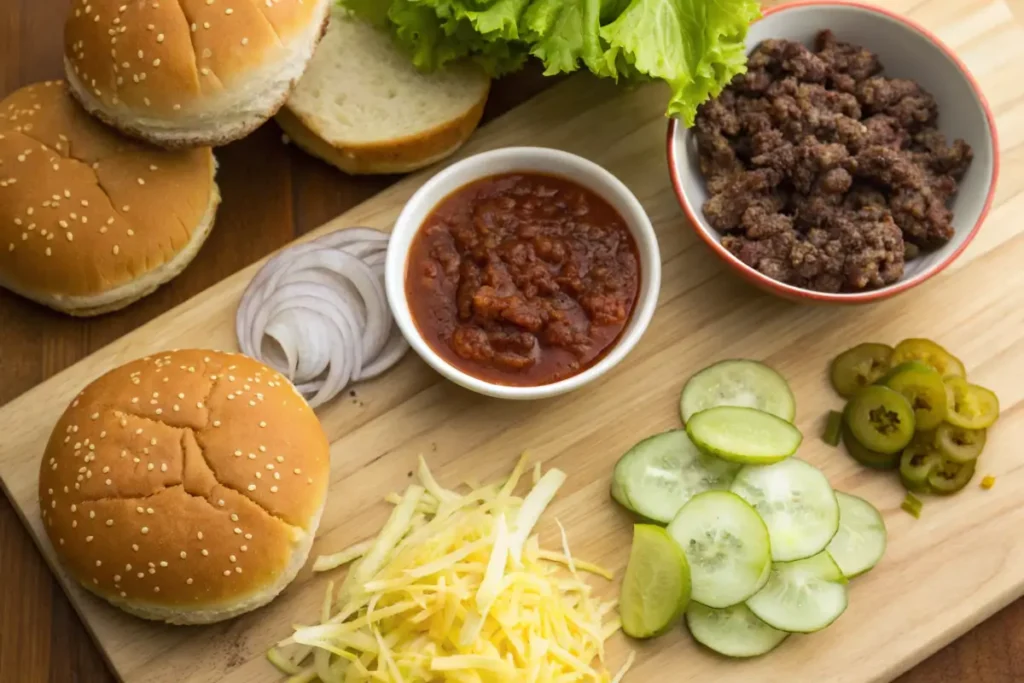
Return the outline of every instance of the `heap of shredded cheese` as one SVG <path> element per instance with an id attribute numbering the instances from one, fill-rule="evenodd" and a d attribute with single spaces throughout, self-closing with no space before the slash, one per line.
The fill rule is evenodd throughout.
<path id="1" fill-rule="evenodd" d="M 323 571 L 354 561 L 336 597 L 328 586 L 319 626 L 297 627 L 294 635 L 268 654 L 269 660 L 290 676 L 289 683 L 350 683 L 376 681 L 387 683 L 522 683 L 567 681 L 618 683 L 631 663 L 633 655 L 613 678 L 604 666 L 604 641 L 620 627 L 613 602 L 601 602 L 578 573 L 584 571 L 612 579 L 608 571 L 571 557 L 564 528 L 562 532 L 562 554 L 541 549 L 533 529 L 566 477 L 554 468 L 541 476 L 539 467 L 534 470 L 534 488 L 523 498 L 513 494 L 525 467 L 525 455 L 504 484 L 478 487 L 464 494 L 440 487 L 421 458 L 418 484 L 411 485 L 402 496 L 388 496 L 396 508 L 376 539 L 316 560 L 315 569 Z"/>

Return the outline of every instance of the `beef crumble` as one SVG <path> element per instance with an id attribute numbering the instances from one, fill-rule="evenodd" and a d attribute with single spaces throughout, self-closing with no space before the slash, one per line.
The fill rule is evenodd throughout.
<path id="1" fill-rule="evenodd" d="M 826 29 L 818 34 L 811 49 L 797 42 L 773 39 L 762 42 L 749 57 L 747 73 L 737 76 L 721 95 L 699 107 L 695 130 L 701 168 L 710 196 L 702 209 L 709 224 L 723 234 L 722 245 L 748 265 L 781 282 L 822 292 L 853 292 L 890 285 L 903 275 L 904 263 L 925 251 L 942 246 L 953 237 L 952 214 L 948 205 L 972 159 L 972 149 L 961 139 L 949 144 L 936 127 L 938 112 L 934 98 L 912 80 L 885 77 L 878 57 L 862 47 L 840 41 Z"/>

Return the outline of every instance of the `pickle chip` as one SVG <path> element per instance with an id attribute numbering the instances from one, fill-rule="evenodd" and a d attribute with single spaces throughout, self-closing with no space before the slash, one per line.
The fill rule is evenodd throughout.
<path id="1" fill-rule="evenodd" d="M 902 394 L 883 386 L 870 386 L 858 392 L 848 404 L 844 415 L 846 423 L 855 440 L 868 449 L 885 454 L 897 453 L 906 447 L 914 437 L 916 421 L 913 408 L 910 403 Z"/>
<path id="2" fill-rule="evenodd" d="M 891 359 L 894 349 L 888 345 L 875 343 L 863 343 L 845 351 L 832 362 L 830 373 L 831 382 L 836 391 L 845 398 L 850 398 L 860 390 L 876 382 L 888 372 L 891 366 Z"/>
<path id="3" fill-rule="evenodd" d="M 885 385 L 904 396 L 914 409 L 915 427 L 918 431 L 930 431 L 935 429 L 946 419 L 948 402 L 947 389 L 940 374 L 931 367 L 918 362 L 912 361 L 896 367 L 884 381 Z"/>
<path id="4" fill-rule="evenodd" d="M 994 424 L 999 417 L 1000 409 L 998 398 L 993 392 L 977 385 L 969 384 L 964 378 L 951 376 L 945 378 L 948 407 L 946 421 L 955 426 L 975 430 L 986 429 Z"/>
<path id="5" fill-rule="evenodd" d="M 932 367 L 943 377 L 951 376 L 966 377 L 966 372 L 964 364 L 939 344 L 927 339 L 908 339 L 899 343 L 895 348 L 891 357 L 891 362 L 893 366 L 910 361 L 919 361 Z"/>

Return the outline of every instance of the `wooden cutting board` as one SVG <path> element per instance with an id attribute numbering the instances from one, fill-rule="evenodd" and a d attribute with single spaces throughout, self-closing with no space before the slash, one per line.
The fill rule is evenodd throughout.
<path id="1" fill-rule="evenodd" d="M 724 661 L 696 648 L 682 629 L 641 647 L 632 681 L 671 681 L 864 683 L 889 680 L 1024 593 L 1024 479 L 1019 446 L 1024 440 L 1024 238 L 1017 233 L 1024 206 L 1024 85 L 1019 76 L 1024 56 L 1024 32 L 1005 3 L 974 0 L 888 0 L 885 6 L 913 15 L 954 47 L 977 76 L 997 115 L 1003 155 L 1002 180 L 993 211 L 979 237 L 952 270 L 910 293 L 870 308 L 799 307 L 758 293 L 724 270 L 686 223 L 670 187 L 665 163 L 665 92 L 657 86 L 628 92 L 584 76 L 569 80 L 480 131 L 460 156 L 502 146 L 531 143 L 561 148 L 589 157 L 617 174 L 641 199 L 657 228 L 665 268 L 658 312 L 644 339 L 628 359 L 604 380 L 568 396 L 544 402 L 514 403 L 481 398 L 442 380 L 411 354 L 393 371 L 319 412 L 332 444 L 332 486 L 314 554 L 334 551 L 373 534 L 387 517 L 384 494 L 404 488 L 420 452 L 428 458 L 442 483 L 454 484 L 468 477 L 484 481 L 508 470 L 522 449 L 570 475 L 547 520 L 546 535 L 557 515 L 567 528 L 574 553 L 622 571 L 629 547 L 630 518 L 608 500 L 609 477 L 616 458 L 641 437 L 678 425 L 677 395 L 691 372 L 723 357 L 763 358 L 789 377 L 799 402 L 798 424 L 808 435 L 800 456 L 822 467 L 836 487 L 867 497 L 883 510 L 890 533 L 889 551 L 879 567 L 853 584 L 850 609 L 833 627 L 817 635 L 793 637 L 772 655 L 749 662 Z M 1004 411 L 982 461 L 981 472 L 999 478 L 991 492 L 973 486 L 952 499 L 928 502 L 918 521 L 899 510 L 901 490 L 891 477 L 866 471 L 818 439 L 825 413 L 839 404 L 824 380 L 826 364 L 840 349 L 862 340 L 894 342 L 909 335 L 940 339 L 964 360 L 974 380 L 998 391 Z M 171 628 L 133 619 L 84 593 L 55 568 L 73 603 L 119 677 L 128 683 L 269 682 L 280 678 L 262 656 L 268 645 L 289 634 L 291 623 L 312 621 L 326 582 L 307 571 L 272 605 L 226 624 L 197 628 Z M 51 427 L 72 396 L 97 375 L 130 359 L 167 348 L 201 346 L 234 350 L 233 315 L 241 293 L 257 266 L 246 269 L 42 384 L 0 410 L 0 480 L 52 566 L 53 554 L 41 528 L 36 495 L 38 461 Z M 426 174 L 405 180 L 309 236 L 359 223 L 387 229 Z M 618 637 L 611 650 L 613 667 L 622 658 L 628 643 Z"/>

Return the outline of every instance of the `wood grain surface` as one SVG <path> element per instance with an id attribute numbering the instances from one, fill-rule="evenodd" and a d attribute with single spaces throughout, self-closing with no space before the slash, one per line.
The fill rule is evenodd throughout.
<path id="1" fill-rule="evenodd" d="M 345 176 L 280 143 L 280 132 L 271 123 L 246 140 L 218 152 L 224 201 L 214 233 L 195 262 L 180 278 L 127 311 L 86 322 L 65 318 L 0 291 L 0 404 L 6 403 L 74 363 L 272 251 L 392 184 L 393 178 L 358 179 Z M 1000 369 L 1016 362 L 1017 381 L 1024 370 L 1021 279 L 1010 275 L 1024 257 L 1024 244 L 1014 239 L 1024 180 L 1024 135 L 1018 122 L 1008 140 L 1004 133 L 1004 187 L 993 220 L 999 227 L 982 233 L 982 243 L 966 257 L 979 261 L 900 300 L 900 306 L 931 305 L 937 310 L 962 306 L 975 312 L 945 324 L 926 314 L 886 304 L 863 314 L 881 334 L 898 335 L 904 327 L 889 320 L 898 316 L 920 323 L 915 332 L 943 332 L 972 365 L 1001 390 L 1014 378 L 998 379 Z M 115 681 L 8 500 L 0 496 L 0 682 L 73 681 Z M 1015 602 L 899 679 L 902 683 L 947 682 L 1014 683 L 1024 680 L 1024 601 Z M 849 334 L 863 335 L 871 326 L 828 310 L 807 312 L 761 297 L 716 270 L 718 266 L 686 230 L 670 196 L 642 194 L 662 230 L 671 229 L 662 249 L 679 254 L 689 267 L 701 268 L 718 293 L 707 290 L 707 297 L 720 303 L 725 293 L 750 299 L 744 311 L 761 310 L 766 327 L 778 330 L 781 324 L 810 316 L 818 336 L 804 341 L 813 350 L 802 357 L 822 355 Z M 60 18 L 67 6 L 63 0 L 0 0 L 0 94 L 60 73 Z M 891 640 L 914 639 L 914 631 L 930 629 L 921 619 L 937 606 L 971 617 L 970 605 L 952 599 L 959 595 L 973 596 L 938 564 L 933 569 L 952 585 L 933 585 L 926 591 L 914 591 L 913 555 L 925 563 L 946 558 L 918 538 L 911 553 L 904 550 L 889 571 L 906 573 L 905 591 L 919 598 L 906 612 L 857 611 L 860 620 L 878 619 L 877 630 L 895 634 Z M 393 378 L 366 388 L 366 400 L 372 415 L 345 416 L 328 411 L 324 423 L 335 441 L 355 423 L 362 425 L 394 405 L 387 392 L 400 387 L 402 400 L 421 395 L 420 401 L 449 396 L 454 390 L 440 385 L 416 360 L 407 360 Z M 1007 526 L 984 532 L 993 538 L 1006 537 L 1006 560 L 1023 559 L 1008 550 L 1018 532 L 1024 486 L 1018 477 L 1003 477 L 989 500 L 974 495 L 959 511 L 965 513 L 976 500 L 986 514 L 1003 515 Z M 944 25 L 953 36 L 958 15 L 965 20 L 998 5 L 977 0 L 900 0 L 886 4 Z M 709 308 L 684 304 L 678 297 L 665 302 L 648 339 L 624 368 L 646 366 L 674 331 L 664 318 L 673 310 L 703 325 Z M 497 84 L 489 108 L 488 118 L 529 97 L 547 84 L 533 72 Z M 984 36 L 966 41 L 972 54 L 992 54 L 990 87 L 1010 87 L 1009 66 L 997 60 L 1007 42 L 986 48 Z M 1024 117 L 1019 79 L 1013 92 L 991 92 L 1000 124 Z M 776 359 L 796 375 L 798 395 L 819 393 L 818 374 L 813 368 L 800 369 L 778 348 Z M 1010 470 L 1024 434 L 1019 426 L 1009 426 L 998 441 L 1000 464 Z M 127 638 L 119 647 L 138 661 L 146 646 L 148 626 L 126 620 Z M 589 469 L 570 471 L 571 492 L 592 484 L 603 488 L 607 474 Z M 957 505 L 949 505 L 944 516 L 935 515 L 926 532 L 941 540 L 941 523 L 956 524 Z M 976 595 L 987 595 L 985 585 L 998 582 L 997 569 L 969 574 L 968 579 L 978 583 Z M 485 406 L 472 412 L 510 428 L 510 436 L 526 434 L 514 421 L 500 420 L 494 410 Z M 637 429 L 644 433 L 668 422 L 668 406 L 657 414 L 639 421 Z M 637 177 L 664 184 L 661 148 L 652 167 Z M 479 443 L 491 442 L 496 424 L 467 435 L 462 421 L 463 436 Z M 708 360 L 716 353 L 705 344 L 686 356 L 688 365 Z M 207 300 L 222 317 L 229 309 L 241 278 L 220 302 Z M 536 102 L 536 115 L 554 114 L 554 93 Z M 100 612 L 101 630 L 117 619 L 93 600 L 86 609 Z M 944 540 L 954 553 L 972 549 L 967 536 Z M 829 471 L 834 481 L 870 487 L 847 472 Z M 808 659 L 830 660 L 830 651 L 798 646 Z M 339 529 L 329 525 L 324 543 L 338 543 L 350 533 Z M 642 111 L 653 129 L 657 103 L 641 99 Z M 48 419 L 64 405 L 63 397 L 55 394 L 55 405 L 38 405 Z M 446 432 L 434 433 L 435 442 L 460 438 L 450 423 Z M 651 387 L 662 403 L 678 385 Z M 804 408 L 803 427 L 815 430 L 817 417 Z M 913 527 L 890 511 L 887 516 L 905 533 Z M 293 611 L 310 600 L 290 597 L 287 607 Z M 667 280 L 674 294 L 693 285 Z M 1021 389 L 1009 387 L 1003 398 L 1020 399 Z M 501 468 L 510 457 L 507 446 L 494 468 Z M 133 649 L 131 627 L 138 627 L 138 647 Z M 854 602 L 864 601 L 862 588 L 854 590 Z M 354 444 L 373 436 L 364 428 Z M 277 611 L 277 618 L 294 619 L 296 614 Z M 901 618 L 896 629 L 881 618 Z M 707 656 L 700 655 L 686 661 L 697 666 Z M 583 435 L 576 452 L 594 439 Z M 497 144 L 520 141 L 500 135 Z M 1005 278 L 985 273 L 1000 267 Z M 400 487 L 401 482 L 378 482 L 380 486 Z M 543 455 L 553 456 L 559 448 L 545 448 Z M 892 491 L 878 493 L 889 504 Z M 959 301 L 947 307 L 940 305 L 951 297 Z M 861 631 L 853 629 L 847 637 L 861 637 Z M 257 622 L 247 619 L 242 626 L 249 629 Z M 993 287 L 1011 286 L 1003 295 Z M 1016 495 L 1003 487 L 1017 484 Z M 460 394 L 452 399 L 463 403 L 469 400 Z M 797 672 L 789 681 L 805 681 Z M 1012 10 L 1024 16 L 1015 0 Z M 641 406 L 626 406 L 632 415 Z M 980 534 L 981 525 L 965 534 Z M 545 142 L 541 134 L 529 142 Z M 376 521 L 379 510 L 365 520 Z M 1021 33 L 1011 37 L 1019 46 Z M 378 209 L 378 221 L 388 213 Z M 993 249 L 1006 242 L 1008 250 Z M 865 658 L 882 655 L 866 651 Z M 493 442 L 485 450 L 497 452 Z M 462 448 L 446 454 L 446 461 Z M 213 336 L 225 339 L 223 330 Z M 354 466 L 341 470 L 347 476 Z"/>

